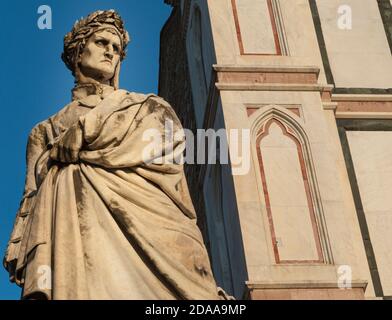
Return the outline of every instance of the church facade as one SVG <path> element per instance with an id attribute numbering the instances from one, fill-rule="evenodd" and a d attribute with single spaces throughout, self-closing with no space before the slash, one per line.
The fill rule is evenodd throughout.
<path id="1" fill-rule="evenodd" d="M 213 137 L 214 160 L 199 161 L 200 147 L 195 153 L 195 162 L 185 164 L 188 183 L 218 285 L 238 299 L 387 299 L 392 297 L 392 109 L 392 0 L 167 0 L 174 10 L 161 32 L 159 95 L 172 104 L 184 126 L 198 137 L 200 132 L 220 132 Z"/>

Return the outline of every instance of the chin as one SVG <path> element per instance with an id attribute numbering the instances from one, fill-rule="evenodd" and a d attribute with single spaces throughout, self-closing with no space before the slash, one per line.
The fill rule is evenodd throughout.
<path id="1" fill-rule="evenodd" d="M 96 66 L 96 70 L 97 69 L 103 73 L 108 74 L 114 73 L 114 67 L 112 65 L 108 65 L 110 64 L 103 62 L 105 63 L 102 63 Z"/>

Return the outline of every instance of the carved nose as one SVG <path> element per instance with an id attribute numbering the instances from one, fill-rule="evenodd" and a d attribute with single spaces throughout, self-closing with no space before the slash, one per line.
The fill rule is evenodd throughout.
<path id="1" fill-rule="evenodd" d="M 112 53 L 108 51 L 105 52 L 105 57 L 110 59 L 111 61 L 113 57 L 113 53 Z"/>

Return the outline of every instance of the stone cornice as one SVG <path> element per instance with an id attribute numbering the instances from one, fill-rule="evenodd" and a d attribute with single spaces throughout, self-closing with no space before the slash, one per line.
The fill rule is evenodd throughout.
<path id="1" fill-rule="evenodd" d="M 338 282 L 318 281 L 308 281 L 286 282 L 271 282 L 251 281 L 247 281 L 246 284 L 247 288 L 251 290 L 254 289 L 299 289 L 304 288 L 302 289 L 319 288 L 339 288 Z M 351 288 L 361 288 L 365 290 L 367 286 L 368 282 L 366 281 L 353 281 L 351 284 Z"/>
<path id="2" fill-rule="evenodd" d="M 357 94 L 332 94 L 332 101 L 355 101 L 359 102 L 363 101 L 363 102 L 367 101 L 378 102 L 383 102 L 392 101 L 392 95 L 387 95 L 389 94 L 383 95 L 377 95 Z"/>
<path id="3" fill-rule="evenodd" d="M 245 65 L 219 65 L 215 64 L 213 67 L 215 71 L 220 72 L 242 72 L 257 73 L 261 72 L 276 73 L 310 73 L 319 75 L 320 69 L 319 67 L 313 66 L 277 66 Z"/>
<path id="4" fill-rule="evenodd" d="M 332 87 L 318 83 L 320 68 L 313 66 L 285 66 L 277 65 L 273 66 L 253 65 L 213 65 L 213 69 L 217 74 L 217 80 L 216 87 L 220 90 L 238 90 L 261 91 L 318 91 L 322 92 L 326 91 L 330 91 Z"/>
<path id="5" fill-rule="evenodd" d="M 223 91 L 314 91 L 323 92 L 330 87 L 326 85 L 308 84 L 275 83 L 273 84 L 265 84 L 261 83 L 257 84 L 235 83 L 222 83 L 218 82 L 216 85 L 217 89 Z"/>

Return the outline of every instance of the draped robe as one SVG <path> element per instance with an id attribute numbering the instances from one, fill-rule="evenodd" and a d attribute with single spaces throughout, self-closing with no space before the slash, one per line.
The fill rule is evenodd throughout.
<path id="1" fill-rule="evenodd" d="M 72 102 L 55 115 L 37 125 L 30 134 L 27 151 L 27 172 L 25 190 L 4 259 L 4 265 L 8 270 L 12 281 L 23 287 L 22 298 L 28 298 L 40 295 L 50 299 L 220 299 L 212 273 L 206 249 L 196 222 L 196 217 L 185 179 L 182 165 L 165 161 L 146 161 L 143 151 L 151 141 L 144 139 L 142 134 L 153 127 L 164 137 L 166 120 L 172 121 L 175 133 L 183 128 L 169 104 L 157 96 L 132 93 L 122 90 L 111 91 L 103 97 L 93 94 Z M 49 147 L 78 121 L 82 124 L 83 144 L 77 163 L 62 163 L 49 159 Z M 181 138 L 168 143 L 164 138 L 160 146 L 162 158 L 167 158 L 183 152 L 184 142 Z"/>

